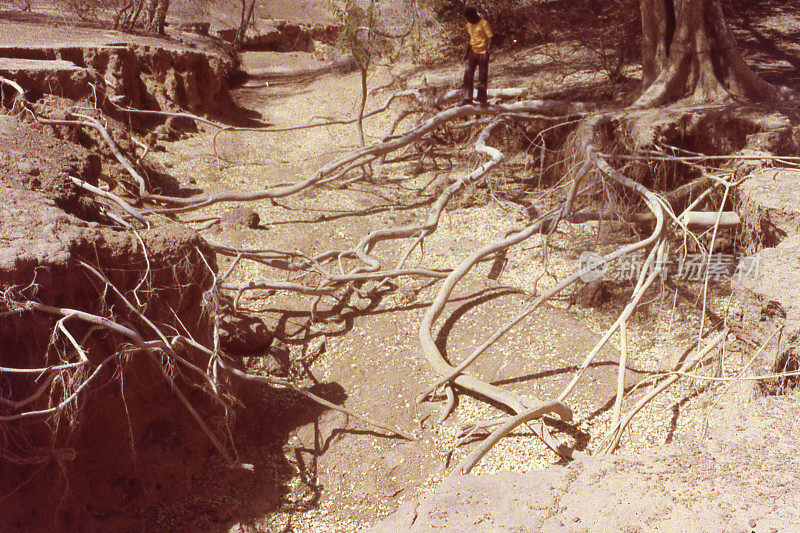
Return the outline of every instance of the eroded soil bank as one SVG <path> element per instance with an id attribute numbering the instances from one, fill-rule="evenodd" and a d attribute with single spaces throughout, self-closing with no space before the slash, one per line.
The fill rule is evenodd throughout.
<path id="1" fill-rule="evenodd" d="M 210 324 L 203 293 L 211 286 L 217 260 L 200 237 L 181 225 L 166 223 L 135 234 L 111 228 L 99 205 L 73 184 L 70 175 L 96 185 L 100 174 L 99 158 L 81 147 L 6 115 L 0 124 L 0 185 L 4 200 L 0 209 L 0 282 L 3 288 L 3 318 L 0 324 L 2 367 L 40 368 L 59 363 L 71 347 L 67 337 L 59 332 L 59 319 L 73 338 L 81 339 L 85 359 L 100 372 L 88 397 L 57 417 L 34 416 L 3 420 L 3 459 L 0 463 L 3 490 L 2 525 L 8 530 L 83 529 L 100 517 L 110 528 L 128 524 L 141 505 L 154 505 L 167 494 L 183 493 L 190 485 L 188 477 L 200 470 L 210 457 L 210 446 L 176 400 L 159 362 L 134 348 L 125 337 L 77 318 L 77 311 L 110 317 L 132 327 L 146 327 L 139 312 L 157 324 L 181 328 L 200 342 L 209 343 Z M 0 384 L 14 402 L 29 399 L 29 410 L 46 410 L 60 397 L 36 393 L 55 376 L 43 372 L 38 383 L 29 376 L 5 372 L 0 373 Z M 80 369 L 61 375 L 63 390 L 69 395 L 83 377 Z M 208 356 L 181 346 L 182 357 L 202 367 Z M 104 360 L 122 348 L 125 352 L 117 369 L 101 367 Z M 106 283 L 110 283 L 130 301 L 139 301 L 138 311 L 127 309 Z M 209 416 L 217 409 L 200 398 L 198 408 Z M 180 386 L 189 393 L 194 379 L 177 377 Z M 29 300 L 48 306 L 49 312 L 25 306 Z"/>
<path id="2" fill-rule="evenodd" d="M 419 280 L 404 279 L 377 292 L 351 291 L 337 299 L 325 298 L 310 312 L 315 298 L 264 291 L 243 295 L 239 308 L 258 337 L 230 351 L 243 366 L 286 375 L 327 399 L 420 433 L 418 442 L 392 439 L 296 396 L 260 387 L 240 391 L 242 406 L 232 429 L 241 467 L 227 468 L 176 398 L 159 365 L 132 350 L 123 371 L 86 398 L 75 421 L 37 425 L 25 440 L 9 440 L 10 455 L 35 450 L 40 460 L 31 468 L 2 462 L 2 483 L 9 488 L 0 524 L 11 529 L 140 527 L 150 529 L 356 531 L 437 486 L 474 444 L 455 448 L 462 425 L 493 416 L 496 410 L 474 398 L 463 396 L 452 419 L 437 425 L 440 403 L 414 404 L 417 393 L 433 376 L 419 354 L 417 330 L 421 315 L 435 295 L 435 287 Z M 78 137 L 90 150 L 52 136 L 51 131 L 4 116 L 0 133 L 4 195 L 0 278 L 6 292 L 2 362 L 29 367 L 56 361 L 70 340 L 53 334 L 59 318 L 15 308 L 11 300 L 35 299 L 53 306 L 115 313 L 122 323 L 143 325 L 83 263 L 98 267 L 129 301 L 141 301 L 149 319 L 210 345 L 207 285 L 235 259 L 210 255 L 202 235 L 253 248 L 287 247 L 311 254 L 348 245 L 371 231 L 422 219 L 451 175 L 470 171 L 469 149 L 387 163 L 371 178 L 341 188 L 321 187 L 288 200 L 253 202 L 258 218 L 231 224 L 227 206 L 215 206 L 135 234 L 113 228 L 101 205 L 73 186 L 70 175 L 95 185 L 123 175 L 112 160 L 92 155 L 98 140 Z M 621 457 L 552 466 L 559 458 L 523 429 L 503 441 L 477 471 L 489 475 L 449 480 L 421 503 L 407 506 L 385 528 L 511 529 L 532 523 L 543 529 L 601 530 L 594 524 L 629 526 L 654 520 L 667 527 L 690 524 L 698 512 L 727 528 L 772 526 L 793 518 L 781 501 L 796 489 L 788 475 L 796 466 L 790 455 L 795 397 L 763 400 L 730 426 L 752 391 L 738 385 L 717 405 L 714 388 L 700 381 L 683 384 L 646 408 L 628 431 Z M 301 77 L 280 75 L 301 63 L 311 71 L 326 66 L 317 56 L 300 52 L 248 56 L 252 66 L 274 74 L 267 87 L 238 88 L 231 98 L 224 80 L 235 64 L 224 57 L 152 44 L 7 50 L 4 74 L 23 81 L 32 98 L 93 98 L 96 89 L 152 109 L 188 109 L 228 121 L 234 100 L 247 118 L 290 128 L 326 116 L 350 116 L 357 105 L 357 74 L 337 73 Z M 167 183 L 182 193 L 262 190 L 266 185 L 300 179 L 358 143 L 354 127 L 345 125 L 295 132 L 221 134 L 211 150 L 212 128 L 183 139 L 166 129 L 149 139 L 166 151 L 148 154 L 153 187 Z M 556 394 L 624 304 L 631 287 L 612 283 L 604 297 L 586 299 L 587 307 L 571 305 L 580 295 L 557 301 L 479 360 L 473 372 L 516 393 L 545 398 Z M 794 329 L 793 270 L 794 214 L 779 199 L 765 200 L 774 179 L 789 187 L 792 175 L 761 168 L 739 199 L 751 250 L 764 249 L 766 276 L 741 287 L 740 335 L 757 346 L 781 324 Z M 511 250 L 503 269 L 490 265 L 469 277 L 448 307 L 436 342 L 454 359 L 524 306 L 543 273 L 542 238 Z M 475 187 L 448 213 L 441 229 L 425 242 L 427 258 L 444 269 L 520 223 L 528 206 L 541 195 L 520 161 L 512 161 L 511 172 L 492 175 L 491 187 Z M 643 305 L 630 325 L 630 385 L 675 366 L 698 325 L 697 284 L 670 287 Z M 726 129 L 725 117 L 697 120 L 677 109 L 664 131 L 688 149 L 718 153 L 782 146 L 780 154 L 796 151 L 796 124 L 779 119 L 775 128 L 738 116 L 724 139 L 710 133 Z M 576 423 L 555 428 L 578 449 L 604 433 L 616 384 L 617 345 L 610 345 L 592 367 L 575 398 Z M 552 235 L 549 273 L 571 273 L 580 251 L 593 249 L 600 234 L 611 248 L 636 237 L 630 226 L 574 223 Z M 532 90 L 549 84 L 553 73 L 535 52 L 498 55 L 495 83 Z M 458 85 L 459 68 L 443 62 L 404 82 L 442 92 Z M 96 335 L 87 325 L 73 327 L 72 336 L 88 339 L 86 356 L 93 361 L 125 344 L 116 333 Z M 174 381 L 205 418 L 223 418 L 184 373 Z M 530 515 L 513 499 L 481 506 L 490 494 L 532 487 L 537 493 L 524 495 Z M 368 134 L 381 138 L 399 115 L 395 109 L 368 122 Z M 772 358 L 791 349 L 798 336 L 792 333 L 764 352 Z M 612 494 L 646 493 L 643 501 L 607 506 Z M 723 310 L 731 288 L 712 289 L 709 307 Z M 31 385 L 3 373 L 4 385 L 27 397 Z M 68 495 L 53 515 L 30 519 L 30 509 L 52 508 L 64 492 Z M 270 274 L 254 266 L 237 272 L 234 282 Z M 507 135 L 498 144 L 512 155 L 524 136 Z M 735 368 L 749 358 L 745 348 L 721 362 Z M 397 71 L 381 70 L 371 80 L 377 87 L 390 82 Z M 188 350 L 184 355 L 202 368 L 208 356 Z M 371 96 L 370 107 L 378 107 L 394 87 Z M 391 245 L 384 253 L 396 261 L 405 250 Z M 709 425 L 714 440 L 697 446 Z M 705 493 L 727 495 L 700 505 Z M 747 491 L 760 493 L 759 501 L 746 501 Z M 516 206 L 502 194 L 516 190 Z M 644 453 L 652 444 L 674 444 Z M 141 134 L 155 125 L 135 124 Z M 519 474 L 490 474 L 507 468 Z M 768 477 L 781 480 L 763 489 Z M 141 153 L 128 141 L 127 153 Z"/>

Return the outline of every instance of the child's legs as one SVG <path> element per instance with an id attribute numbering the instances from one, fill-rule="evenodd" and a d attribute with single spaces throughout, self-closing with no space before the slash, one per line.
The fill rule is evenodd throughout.
<path id="1" fill-rule="evenodd" d="M 462 88 L 462 100 L 471 100 L 473 95 L 474 77 L 474 72 L 477 65 L 478 67 L 478 58 L 476 54 L 470 52 L 465 63 L 465 70 Z"/>
<path id="2" fill-rule="evenodd" d="M 488 76 L 488 56 L 485 54 L 481 54 L 477 63 L 478 68 L 477 99 L 481 102 L 485 102 L 487 98 Z"/>

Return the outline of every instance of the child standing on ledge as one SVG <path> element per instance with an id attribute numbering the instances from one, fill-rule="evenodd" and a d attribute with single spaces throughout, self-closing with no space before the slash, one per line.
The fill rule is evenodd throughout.
<path id="1" fill-rule="evenodd" d="M 470 38 L 464 58 L 465 62 L 465 70 L 462 89 L 462 101 L 457 105 L 468 105 L 472 104 L 474 73 L 475 68 L 478 67 L 477 99 L 479 104 L 483 106 L 487 105 L 488 64 L 493 34 L 487 21 L 478 14 L 475 8 L 467 7 L 463 13 L 466 20 L 466 28 Z"/>

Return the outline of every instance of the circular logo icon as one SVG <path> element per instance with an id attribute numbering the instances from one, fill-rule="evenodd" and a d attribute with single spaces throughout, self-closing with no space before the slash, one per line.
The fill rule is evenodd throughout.
<path id="1" fill-rule="evenodd" d="M 600 279 L 603 277 L 606 271 L 606 262 L 603 256 L 600 255 L 593 252 L 585 251 L 580 255 L 578 272 L 582 281 L 586 283 Z"/>

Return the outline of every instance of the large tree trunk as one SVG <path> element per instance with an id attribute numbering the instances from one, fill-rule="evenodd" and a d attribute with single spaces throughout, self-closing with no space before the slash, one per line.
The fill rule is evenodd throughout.
<path id="1" fill-rule="evenodd" d="M 643 33 L 642 40 L 643 82 L 645 89 L 635 105 L 641 107 L 660 105 L 686 97 L 698 102 L 732 99 L 759 100 L 771 100 L 779 97 L 780 91 L 760 78 L 746 63 L 724 19 L 719 0 L 640 0 Z"/>

